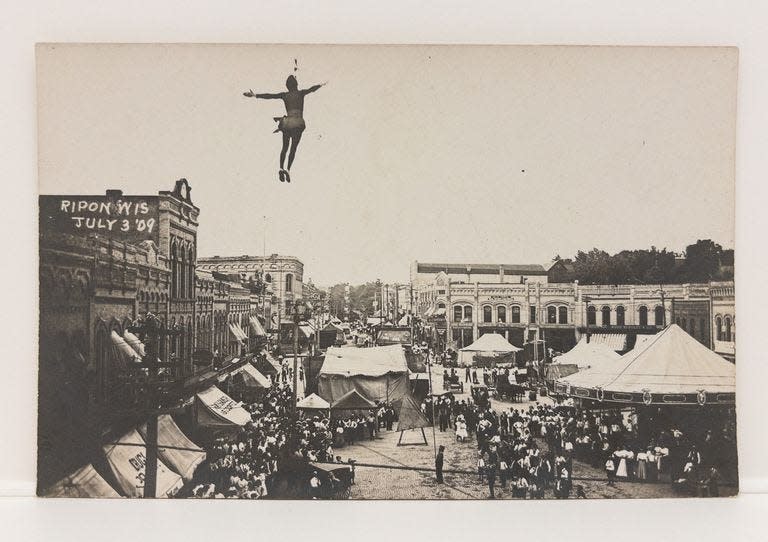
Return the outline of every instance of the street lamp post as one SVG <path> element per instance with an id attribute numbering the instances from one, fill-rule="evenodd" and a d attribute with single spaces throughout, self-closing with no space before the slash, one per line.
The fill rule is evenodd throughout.
<path id="1" fill-rule="evenodd" d="M 142 364 L 147 371 L 147 406 L 146 461 L 143 498 L 156 498 L 158 455 L 158 410 L 161 406 L 160 401 L 158 371 L 159 367 L 157 351 L 157 344 L 161 338 L 178 336 L 183 332 L 180 327 L 166 328 L 163 322 L 151 313 L 147 313 L 144 317 L 140 317 L 129 327 L 129 331 L 136 334 L 145 346 L 145 353 Z"/>

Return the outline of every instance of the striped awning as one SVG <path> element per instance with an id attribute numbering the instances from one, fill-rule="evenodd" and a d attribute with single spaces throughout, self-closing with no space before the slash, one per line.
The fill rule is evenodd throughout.
<path id="1" fill-rule="evenodd" d="M 252 316 L 248 318 L 250 325 L 256 337 L 265 337 L 267 334 L 257 317 Z"/>
<path id="2" fill-rule="evenodd" d="M 237 324 L 231 323 L 229 325 L 230 333 L 234 336 L 236 340 L 241 341 L 245 340 L 245 338 L 242 332 Z"/>

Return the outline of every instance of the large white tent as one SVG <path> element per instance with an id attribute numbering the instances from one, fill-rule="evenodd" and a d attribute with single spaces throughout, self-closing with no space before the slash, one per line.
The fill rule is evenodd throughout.
<path id="1" fill-rule="evenodd" d="M 590 342 L 584 337 L 569 351 L 561 355 L 554 358 L 553 364 L 567 364 L 576 365 L 579 370 L 584 370 L 603 361 L 610 362 L 614 362 L 621 357 L 618 353 L 609 346 L 603 343 Z"/>
<path id="2" fill-rule="evenodd" d="M 458 360 L 460 365 L 465 366 L 472 365 L 476 356 L 493 357 L 500 357 L 511 353 L 515 353 L 522 350 L 507 341 L 504 337 L 496 333 L 486 333 L 480 337 L 475 342 L 459 351 L 459 356 Z"/>
<path id="3" fill-rule="evenodd" d="M 647 404 L 703 404 L 708 403 L 733 404 L 735 400 L 735 365 L 710 350 L 677 326 L 673 324 L 627 353 L 614 363 L 601 363 L 557 381 L 557 390 L 572 396 L 590 399 Z"/>
<path id="4" fill-rule="evenodd" d="M 62 479 L 45 491 L 42 496 L 49 497 L 95 498 L 119 498 L 120 494 L 115 491 L 99 474 L 91 464 L 88 464 Z"/>
<path id="5" fill-rule="evenodd" d="M 332 347 L 327 350 L 324 362 L 318 377 L 318 395 L 333 405 L 340 398 L 354 388 L 369 401 L 396 401 L 409 391 L 408 367 L 404 349 L 399 345 L 388 346 L 368 348 L 338 348 Z"/>

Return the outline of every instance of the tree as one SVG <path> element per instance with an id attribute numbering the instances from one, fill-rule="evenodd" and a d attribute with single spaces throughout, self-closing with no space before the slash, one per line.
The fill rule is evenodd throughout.
<path id="1" fill-rule="evenodd" d="M 722 246 L 709 239 L 704 240 L 699 240 L 694 244 L 687 246 L 685 253 L 685 261 L 683 266 L 681 278 L 688 282 L 707 282 L 717 277 L 720 269 L 721 261 L 723 251 Z"/>

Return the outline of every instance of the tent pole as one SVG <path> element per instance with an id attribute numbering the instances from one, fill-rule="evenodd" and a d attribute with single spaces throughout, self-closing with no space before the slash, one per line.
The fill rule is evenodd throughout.
<path id="1" fill-rule="evenodd" d="M 435 412 L 434 403 L 433 389 L 431 371 L 431 365 L 428 354 L 427 357 L 427 364 L 429 383 L 429 389 L 430 397 L 432 405 L 432 421 L 433 447 L 433 451 L 435 459 L 437 454 L 436 445 L 436 437 L 434 425 L 434 417 Z M 426 441 L 426 437 L 424 434 L 425 439 Z M 423 427 L 422 430 L 423 433 Z"/>

